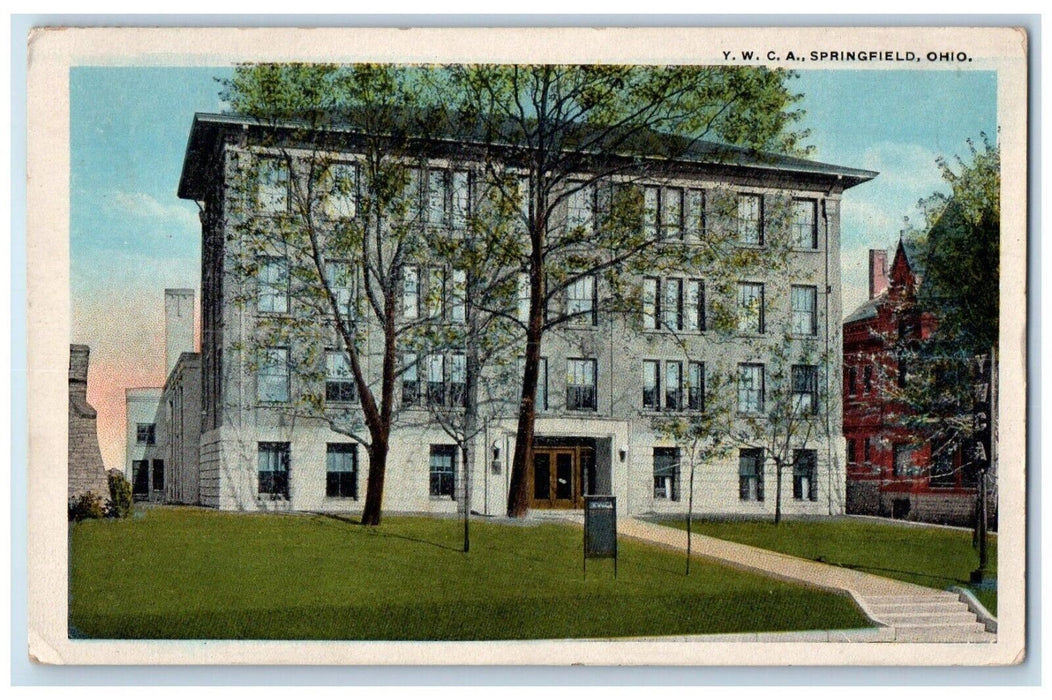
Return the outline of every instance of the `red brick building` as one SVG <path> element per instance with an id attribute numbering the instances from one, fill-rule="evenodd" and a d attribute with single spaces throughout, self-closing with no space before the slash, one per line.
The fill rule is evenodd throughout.
<path id="1" fill-rule="evenodd" d="M 910 244 L 900 241 L 889 271 L 886 250 L 869 251 L 869 299 L 845 319 L 843 331 L 844 380 L 843 385 L 844 429 L 847 451 L 846 512 L 944 524 L 971 525 L 974 521 L 978 470 L 962 463 L 960 450 L 953 444 L 935 444 L 903 426 L 900 414 L 908 409 L 894 398 L 909 379 L 909 363 L 899 360 L 898 347 L 927 339 L 937 325 L 933 314 L 918 308 L 916 292 L 923 278 L 923 262 Z"/>

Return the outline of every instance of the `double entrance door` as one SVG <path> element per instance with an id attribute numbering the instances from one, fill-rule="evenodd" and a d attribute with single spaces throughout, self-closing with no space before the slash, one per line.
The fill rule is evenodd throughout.
<path id="1" fill-rule="evenodd" d="M 583 495 L 591 493 L 594 483 L 594 451 L 593 447 L 577 446 L 564 447 L 535 447 L 533 451 L 533 462 L 530 507 L 536 509 L 574 509 L 583 508 Z"/>

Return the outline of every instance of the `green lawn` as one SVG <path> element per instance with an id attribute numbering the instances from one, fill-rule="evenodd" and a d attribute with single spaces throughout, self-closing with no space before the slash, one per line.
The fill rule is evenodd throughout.
<path id="1" fill-rule="evenodd" d="M 700 562 L 684 577 L 682 555 L 623 540 L 617 581 L 609 561 L 590 561 L 587 581 L 581 578 L 581 529 L 561 524 L 514 525 L 474 521 L 470 555 L 460 551 L 461 526 L 452 519 L 387 518 L 380 528 L 366 528 L 339 518 L 316 515 L 235 514 L 188 508 L 152 508 L 126 521 L 87 521 L 71 526 L 71 636 L 91 638 L 378 639 L 504 639 L 601 637 L 850 628 L 869 624 L 848 597 L 815 590 Z"/>
<path id="2" fill-rule="evenodd" d="M 841 518 L 830 520 L 784 520 L 778 527 L 768 520 L 703 520 L 694 522 L 693 532 L 850 568 L 939 589 L 955 585 L 968 588 L 970 572 L 978 567 L 978 553 L 972 546 L 971 532 L 935 527 L 925 527 Z M 990 612 L 996 614 L 997 590 L 972 590 Z M 992 534 L 989 539 L 988 560 L 991 576 L 996 578 L 997 538 Z M 661 523 L 685 529 L 685 519 L 668 519 Z"/>

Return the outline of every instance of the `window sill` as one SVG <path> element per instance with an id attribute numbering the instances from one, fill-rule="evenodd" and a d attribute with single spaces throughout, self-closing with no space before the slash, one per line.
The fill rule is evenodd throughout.
<path id="1" fill-rule="evenodd" d="M 432 495 L 428 498 L 431 502 L 442 503 L 458 503 L 457 499 L 447 496 L 436 496 Z"/>
<path id="2" fill-rule="evenodd" d="M 352 496 L 331 496 L 327 495 L 324 497 L 326 502 L 357 502 L 359 498 Z"/>

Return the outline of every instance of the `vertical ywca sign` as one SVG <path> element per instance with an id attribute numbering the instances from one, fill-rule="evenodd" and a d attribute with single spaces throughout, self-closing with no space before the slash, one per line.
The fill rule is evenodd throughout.
<path id="1" fill-rule="evenodd" d="M 614 558 L 614 576 L 617 577 L 617 561 L 618 555 L 616 517 L 616 500 L 614 496 L 594 496 L 585 496 L 585 505 L 583 565 L 583 575 L 586 575 L 587 560 L 597 558 Z"/>

